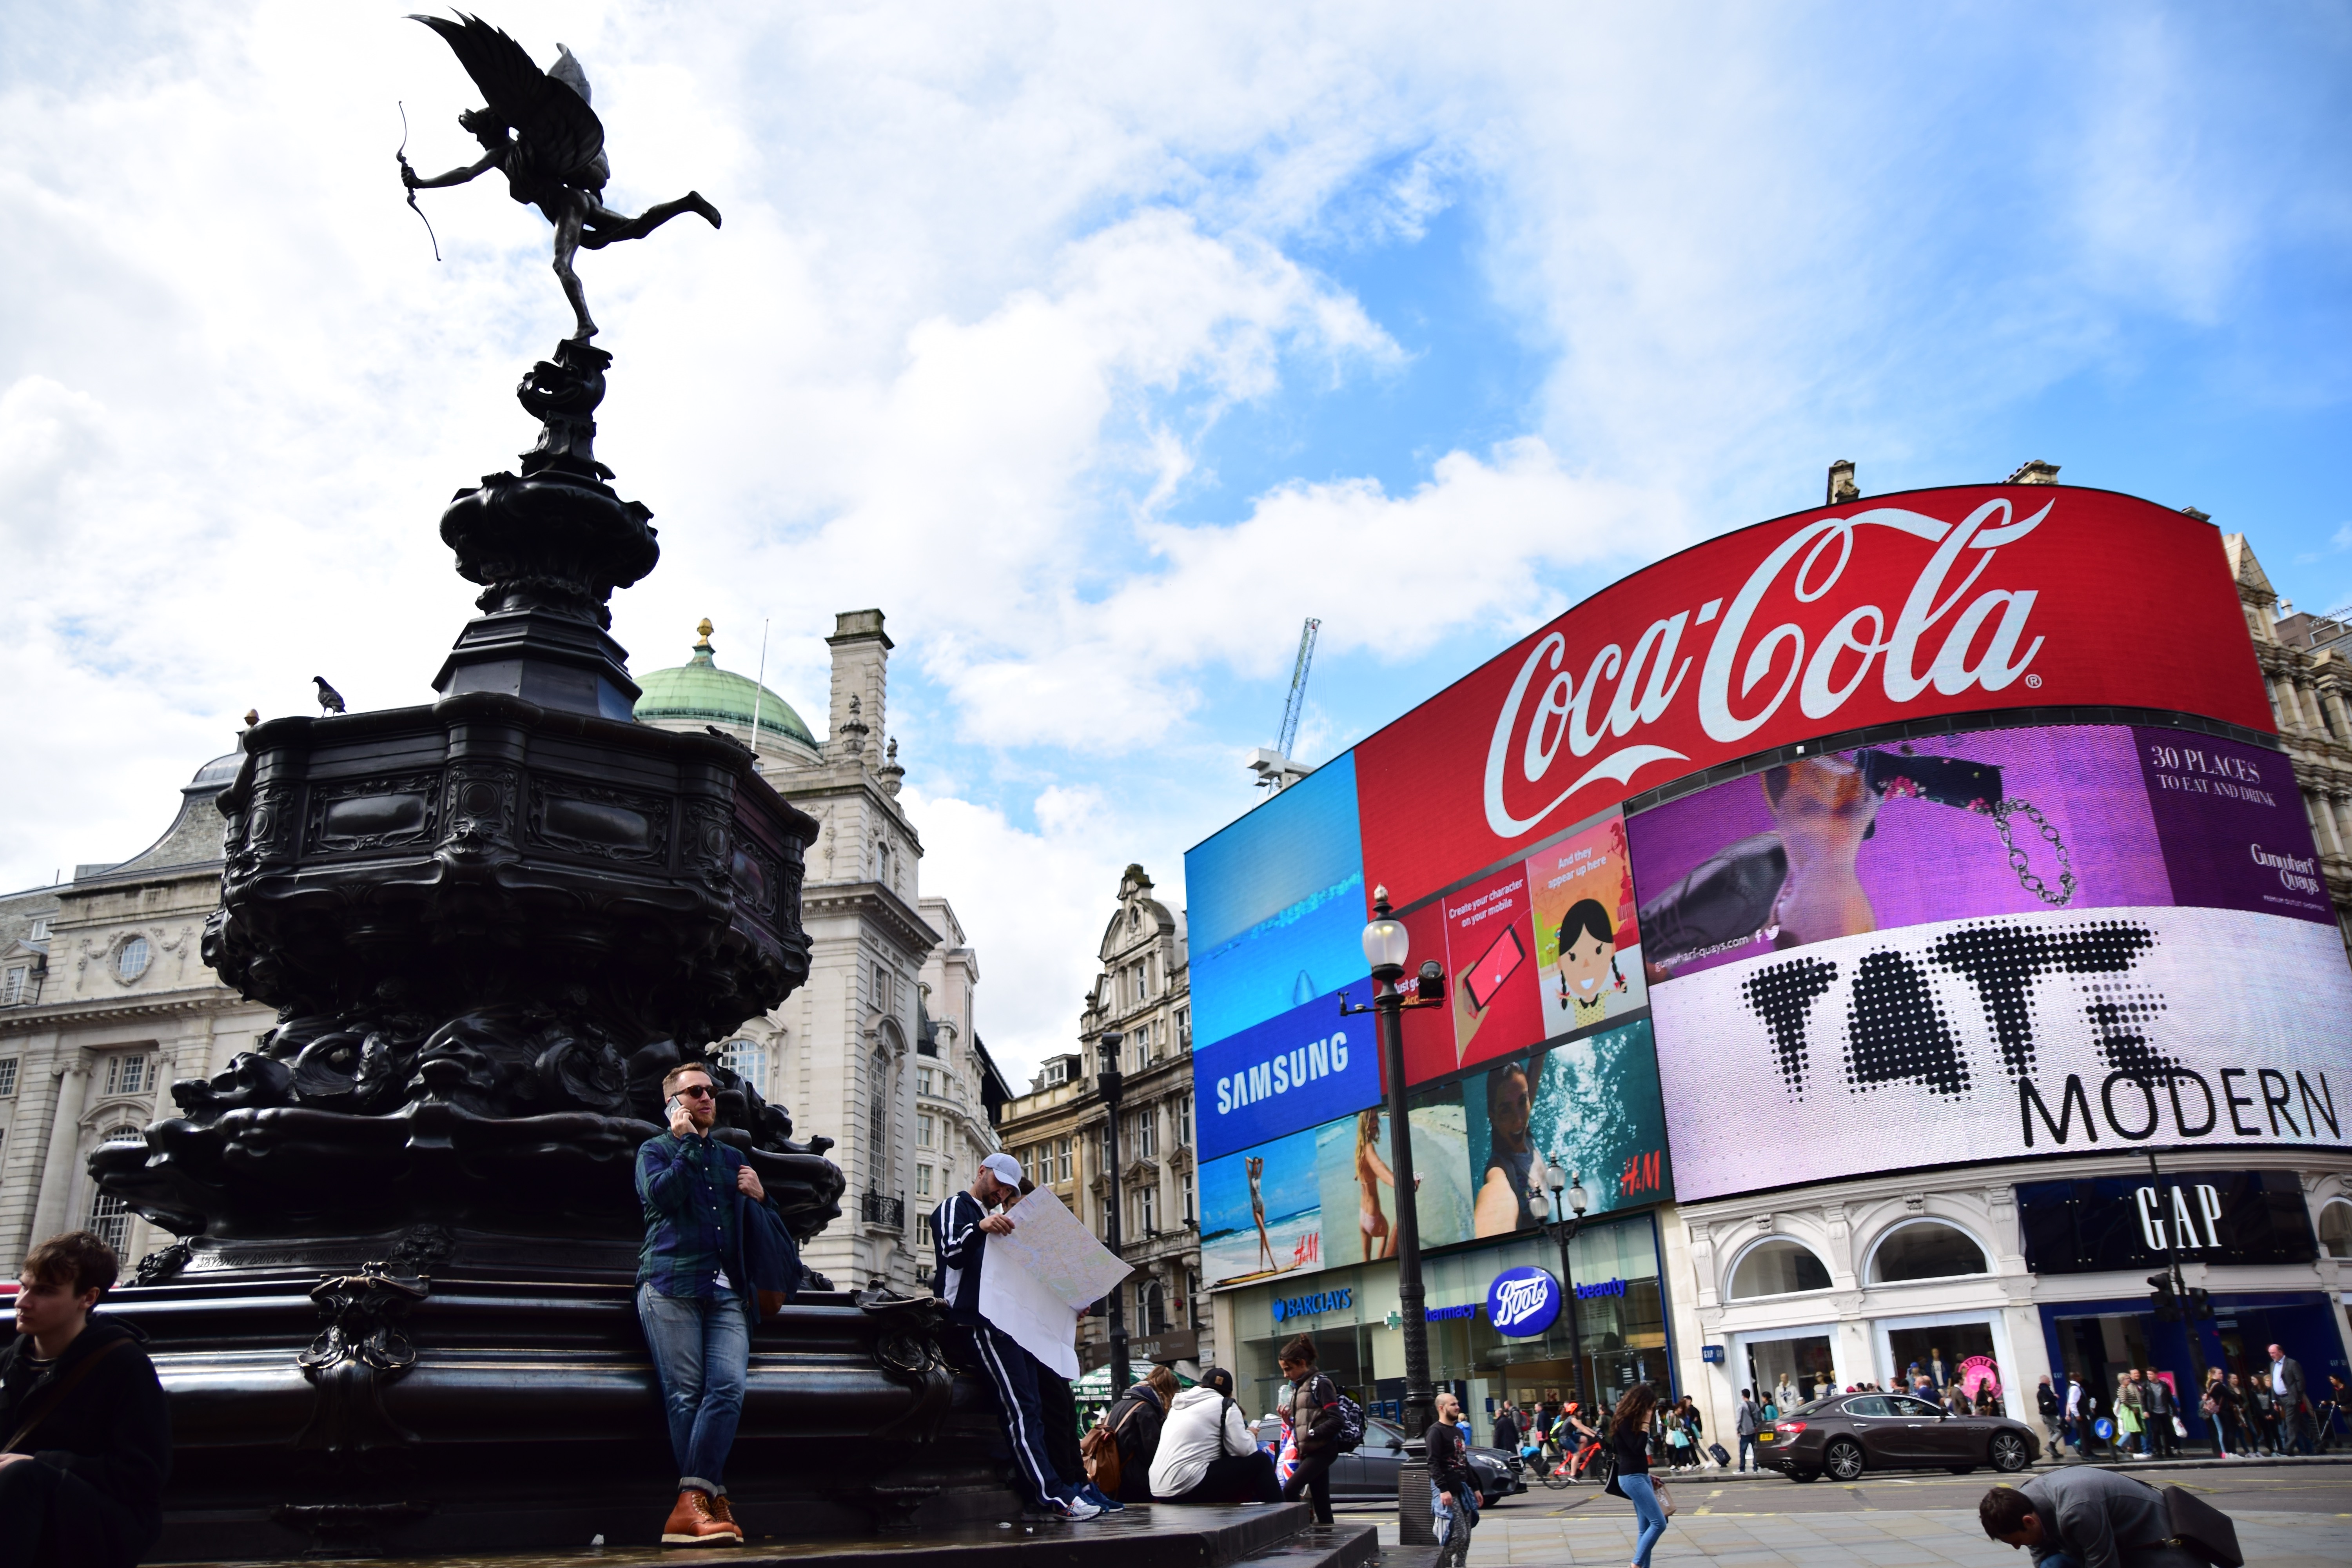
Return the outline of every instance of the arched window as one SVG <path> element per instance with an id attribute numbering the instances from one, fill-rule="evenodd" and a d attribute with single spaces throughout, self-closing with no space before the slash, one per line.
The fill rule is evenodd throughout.
<path id="1" fill-rule="evenodd" d="M 1166 1332 L 1168 1328 L 1165 1294 L 1161 1285 L 1156 1280 L 1139 1284 L 1139 1321 L 1141 1333 L 1155 1335 Z"/>
<path id="2" fill-rule="evenodd" d="M 1901 1225 L 1885 1234 L 1873 1253 L 1867 1277 L 1870 1284 L 1886 1284 L 1987 1273 L 1990 1271 L 1983 1250 L 1967 1233 L 1941 1221 L 1923 1220 Z"/>
<path id="3" fill-rule="evenodd" d="M 751 1087 L 764 1096 L 767 1089 L 767 1050 L 762 1045 L 747 1038 L 740 1038 L 728 1042 L 719 1052 L 719 1064 L 735 1072 Z"/>
<path id="4" fill-rule="evenodd" d="M 126 983 L 137 980 L 148 968 L 151 959 L 151 947 L 144 936 L 132 936 L 122 943 L 117 953 L 116 965 L 119 977 Z"/>
<path id="5" fill-rule="evenodd" d="M 2318 1238 L 2323 1256 L 2338 1258 L 2352 1258 L 2352 1202 L 2338 1199 L 2330 1202 L 2322 1209 L 2317 1226 Z"/>
<path id="6" fill-rule="evenodd" d="M 1728 1298 L 1737 1300 L 1829 1289 L 1832 1282 L 1827 1268 L 1811 1251 L 1797 1242 L 1778 1238 L 1761 1243 L 1748 1251 L 1735 1264 Z"/>
<path id="7" fill-rule="evenodd" d="M 126 1201 L 94 1188 L 85 1226 L 100 1237 L 120 1257 L 127 1247 L 131 1216 Z M 144 1135 L 136 1125 L 122 1123 L 110 1128 L 100 1137 L 101 1144 L 141 1143 Z"/>
<path id="8" fill-rule="evenodd" d="M 867 1162 L 869 1191 L 882 1192 L 887 1180 L 887 1168 L 886 1141 L 887 1112 L 888 1058 L 878 1050 L 872 1056 L 869 1065 L 869 1109 Z"/>

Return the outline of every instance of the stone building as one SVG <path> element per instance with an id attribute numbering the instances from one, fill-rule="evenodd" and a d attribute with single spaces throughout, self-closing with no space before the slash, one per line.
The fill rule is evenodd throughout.
<path id="1" fill-rule="evenodd" d="M 796 1136 L 826 1135 L 849 1183 L 844 1215 L 807 1247 L 807 1262 L 845 1287 L 880 1278 L 910 1291 L 929 1274 L 929 1250 L 921 1223 L 939 1191 L 968 1182 L 980 1158 L 997 1148 L 992 1121 L 1008 1093 L 974 1026 L 979 961 L 948 900 L 920 893 L 921 837 L 899 797 L 904 773 L 887 731 L 887 658 L 893 646 L 879 609 L 840 614 L 833 636 L 827 738 L 820 742 L 799 714 L 772 689 L 718 664 L 707 619 L 685 665 L 639 674 L 638 721 L 679 731 L 713 726 L 752 747 L 766 782 L 820 824 L 803 886 L 803 923 L 814 945 L 810 980 L 778 1010 L 742 1026 L 721 1055 L 794 1117 Z"/>
<path id="2" fill-rule="evenodd" d="M 218 904 L 224 826 L 213 802 L 234 779 L 240 757 L 235 752 L 206 763 L 183 791 L 178 815 L 155 844 L 121 863 L 78 866 L 70 882 L 0 898 L 0 1254 L 16 1259 L 37 1239 L 83 1226 L 100 1232 L 129 1263 L 172 1240 L 95 1190 L 87 1158 L 103 1141 L 137 1140 L 143 1127 L 173 1110 L 169 1087 L 176 1079 L 210 1077 L 277 1022 L 273 1010 L 247 1002 L 218 982 L 199 953 L 205 921 Z"/>
<path id="3" fill-rule="evenodd" d="M 1046 1060 L 1027 1093 L 1007 1104 L 999 1136 L 1037 1182 L 1050 1187 L 1098 1235 L 1106 1234 L 1110 1191 L 1107 1108 L 1098 1088 L 1099 1047 L 1107 1030 L 1119 1034 L 1121 1254 L 1137 1270 L 1122 1289 L 1132 1364 L 1182 1363 L 1188 1372 L 1214 1360 L 1215 1347 L 1201 1282 L 1187 938 L 1183 915 L 1152 897 L 1153 884 L 1139 865 L 1129 865 L 1121 879 L 1116 907 L 1098 947 L 1099 970 L 1080 1017 L 1078 1051 Z M 1106 1314 L 1081 1321 L 1080 1360 L 1090 1370 L 1108 1360 L 1108 1327 Z"/>
<path id="4" fill-rule="evenodd" d="M 2286 746 L 2322 861 L 2323 873 L 2348 947 L 2352 950 L 2352 628 L 2338 618 L 2299 613 L 2278 596 L 2243 534 L 2226 534 L 2223 541 L 2281 738 Z"/>

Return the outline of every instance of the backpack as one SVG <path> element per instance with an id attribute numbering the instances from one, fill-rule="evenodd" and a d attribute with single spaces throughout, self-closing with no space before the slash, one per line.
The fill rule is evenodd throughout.
<path id="1" fill-rule="evenodd" d="M 1362 1408 L 1348 1395 L 1340 1393 L 1335 1402 L 1341 1415 L 1341 1426 L 1335 1441 L 1336 1452 L 1345 1453 L 1356 1450 L 1362 1442 L 1366 1429 L 1366 1417 Z"/>

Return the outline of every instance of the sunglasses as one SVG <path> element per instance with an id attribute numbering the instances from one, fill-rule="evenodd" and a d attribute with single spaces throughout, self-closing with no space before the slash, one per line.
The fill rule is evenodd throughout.
<path id="1" fill-rule="evenodd" d="M 678 1098 L 714 1099 L 714 1089 L 707 1084 L 681 1086 L 675 1092 Z"/>

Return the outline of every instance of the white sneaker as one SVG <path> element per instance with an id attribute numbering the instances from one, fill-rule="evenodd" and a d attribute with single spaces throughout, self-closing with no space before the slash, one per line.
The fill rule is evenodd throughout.
<path id="1" fill-rule="evenodd" d="M 1080 1498 L 1048 1501 L 1047 1511 L 1061 1519 L 1075 1522 L 1092 1519 L 1103 1512 L 1100 1509 Z"/>

